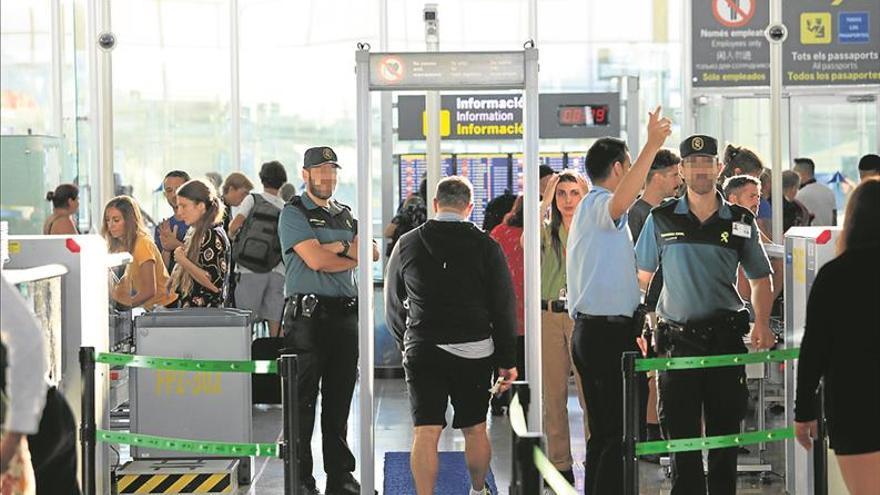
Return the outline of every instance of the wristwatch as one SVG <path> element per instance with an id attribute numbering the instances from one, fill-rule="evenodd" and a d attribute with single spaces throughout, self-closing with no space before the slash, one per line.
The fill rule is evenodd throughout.
<path id="1" fill-rule="evenodd" d="M 339 242 L 342 242 L 343 250 L 337 255 L 343 257 L 348 257 L 348 253 L 351 246 L 350 242 L 345 240 L 343 240 Z"/>

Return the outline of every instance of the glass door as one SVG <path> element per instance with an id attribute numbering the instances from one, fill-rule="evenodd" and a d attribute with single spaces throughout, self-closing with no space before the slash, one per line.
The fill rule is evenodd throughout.
<path id="1" fill-rule="evenodd" d="M 702 95 L 696 99 L 695 132 L 713 136 L 719 140 L 719 154 L 723 157 L 723 149 L 728 144 L 747 147 L 757 152 L 767 166 L 771 165 L 770 161 L 772 154 L 770 106 L 770 98 L 748 95 Z M 788 134 L 786 130 L 790 113 L 790 98 L 784 97 L 782 103 L 783 115 L 782 152 L 783 168 L 787 170 L 790 160 Z"/>

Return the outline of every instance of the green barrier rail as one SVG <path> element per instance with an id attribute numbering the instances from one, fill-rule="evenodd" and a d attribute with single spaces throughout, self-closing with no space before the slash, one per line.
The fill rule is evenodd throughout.
<path id="1" fill-rule="evenodd" d="M 784 440 L 794 438 L 794 428 L 785 428 L 728 435 L 664 441 L 639 442 L 636 446 L 636 456 L 665 453 L 695 451 L 735 447 L 747 445 Z"/>
<path id="2" fill-rule="evenodd" d="M 120 432 L 96 429 L 97 441 L 108 443 L 124 444 L 133 446 L 202 454 L 220 455 L 234 457 L 256 456 L 261 457 L 280 457 L 278 444 L 261 443 L 253 444 L 244 443 L 208 442 Z"/>
<path id="3" fill-rule="evenodd" d="M 98 352 L 95 356 L 95 362 L 111 365 L 163 370 L 203 372 L 232 372 L 258 374 L 277 374 L 277 363 L 273 361 L 239 361 L 217 360 L 193 360 L 189 359 L 134 355 L 128 354 Z"/>
<path id="4" fill-rule="evenodd" d="M 577 491 L 562 475 L 552 464 L 540 448 L 534 447 L 534 463 L 546 482 L 556 495 L 578 495 Z"/>
<path id="5" fill-rule="evenodd" d="M 537 476 L 542 477 L 548 486 L 558 495 L 577 495 L 577 491 L 573 487 L 552 464 L 540 446 L 540 436 L 535 439 L 536 434 L 528 432 L 524 409 L 518 393 L 514 393 L 511 399 L 509 407 L 509 419 L 514 438 L 515 450 L 513 454 L 514 459 L 513 476 L 515 480 L 519 478 L 535 477 L 529 480 L 523 480 L 516 493 L 528 493 L 528 487 L 538 486 Z M 531 451 L 518 449 L 516 440 L 525 438 L 532 441 L 534 445 Z M 518 474 L 519 469 L 516 457 L 521 454 L 524 462 L 532 461 L 533 466 L 523 466 L 523 472 Z M 513 486 L 510 493 L 515 493 Z"/>
<path id="6" fill-rule="evenodd" d="M 687 357 L 664 358 L 636 359 L 635 371 L 668 370 L 695 369 L 732 366 L 770 362 L 778 362 L 798 358 L 799 348 L 786 349 L 752 353 Z"/>

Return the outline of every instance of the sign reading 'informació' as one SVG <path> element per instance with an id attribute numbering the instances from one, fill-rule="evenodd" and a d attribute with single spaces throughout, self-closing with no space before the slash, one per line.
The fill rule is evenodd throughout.
<path id="1" fill-rule="evenodd" d="M 443 139 L 473 140 L 522 139 L 524 129 L 523 112 L 525 101 L 521 94 L 476 94 L 441 95 L 440 134 Z M 620 135 L 620 102 L 618 93 L 561 93 L 561 94 L 539 94 L 539 138 L 571 139 Z M 397 102 L 398 114 L 398 139 L 403 140 L 425 140 L 427 125 L 424 96 L 400 95 Z"/>

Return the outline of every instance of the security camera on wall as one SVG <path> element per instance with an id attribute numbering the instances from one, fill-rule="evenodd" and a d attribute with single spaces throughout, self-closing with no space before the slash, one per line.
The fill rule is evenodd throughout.
<path id="1" fill-rule="evenodd" d="M 425 29 L 426 41 L 435 43 L 439 41 L 439 30 L 438 9 L 437 4 L 430 3 L 432 4 L 425 4 L 423 12 L 423 19 L 425 23 Z"/>

